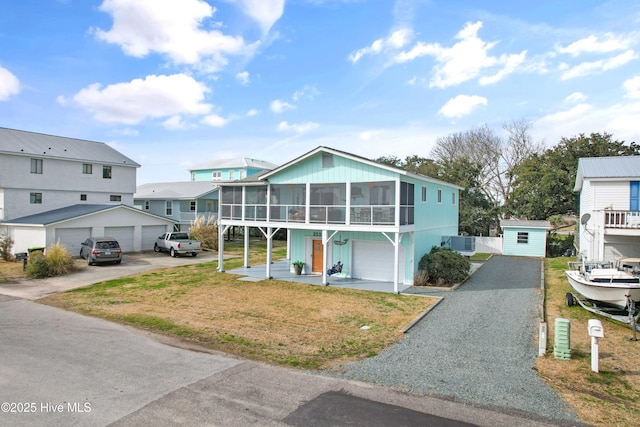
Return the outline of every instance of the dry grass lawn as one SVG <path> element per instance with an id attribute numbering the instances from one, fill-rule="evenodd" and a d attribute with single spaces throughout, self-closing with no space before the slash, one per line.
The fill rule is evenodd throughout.
<path id="1" fill-rule="evenodd" d="M 304 368 L 324 369 L 336 364 L 372 356 L 402 338 L 402 329 L 437 300 L 429 298 L 370 292 L 302 284 L 274 280 L 254 282 L 236 280 L 239 276 L 216 272 L 217 262 L 164 269 L 106 282 L 45 298 L 39 302 L 82 313 L 123 323 L 176 337 L 214 349 L 256 360 Z M 257 260 L 265 261 L 265 252 L 263 247 L 254 254 Z M 283 255 L 283 249 L 275 248 L 273 258 Z M 227 269 L 233 268 L 232 260 L 224 262 Z"/>
<path id="2" fill-rule="evenodd" d="M 545 260 L 546 310 L 549 340 L 547 356 L 538 359 L 537 368 L 541 376 L 550 384 L 556 388 L 566 402 L 576 409 L 582 421 L 598 426 L 625 426 L 638 425 L 640 418 L 640 341 L 629 341 L 632 332 L 629 326 L 591 313 L 578 306 L 569 307 L 565 305 L 564 297 L 571 289 L 564 274 L 569 258 L 558 258 Z M 555 359 L 553 355 L 554 318 L 565 318 L 571 321 L 570 337 L 571 341 L 572 359 L 567 361 Z M 602 321 L 605 337 L 599 340 L 599 374 L 591 371 L 591 340 L 587 332 L 587 323 L 589 318 L 597 318 Z"/>

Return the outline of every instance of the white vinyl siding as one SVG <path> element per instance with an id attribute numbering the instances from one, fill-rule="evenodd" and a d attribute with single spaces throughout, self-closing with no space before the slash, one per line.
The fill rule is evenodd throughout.
<path id="1" fill-rule="evenodd" d="M 129 252 L 134 250 L 133 239 L 134 241 L 134 227 L 130 226 L 124 227 L 105 227 L 105 236 L 114 238 L 118 241 L 121 248 L 124 252 Z"/>

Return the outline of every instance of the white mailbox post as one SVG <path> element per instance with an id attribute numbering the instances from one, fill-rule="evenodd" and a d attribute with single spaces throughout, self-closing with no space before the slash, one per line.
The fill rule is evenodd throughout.
<path id="1" fill-rule="evenodd" d="M 598 361 L 599 363 L 599 355 L 598 357 L 599 348 L 598 339 L 604 337 L 604 333 L 602 324 L 600 320 L 594 319 L 588 319 L 588 332 L 591 339 L 591 369 L 595 372 L 599 372 Z"/>

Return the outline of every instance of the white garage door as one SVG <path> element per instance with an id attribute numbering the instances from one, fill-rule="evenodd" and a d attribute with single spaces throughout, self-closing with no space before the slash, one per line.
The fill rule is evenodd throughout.
<path id="1" fill-rule="evenodd" d="M 129 252 L 133 251 L 133 241 L 134 227 L 130 226 L 128 227 L 105 227 L 105 236 L 115 238 L 118 242 L 121 248 L 125 252 Z"/>
<path id="2" fill-rule="evenodd" d="M 386 281 L 393 282 L 394 278 L 394 248 L 392 243 L 371 241 L 354 241 L 353 246 L 352 277 L 371 280 Z M 401 256 L 400 266 L 403 266 L 403 256 Z M 401 272 L 400 277 L 403 277 Z"/>
<path id="3" fill-rule="evenodd" d="M 72 256 L 79 256 L 81 243 L 91 236 L 91 228 L 55 228 L 55 241 L 60 243 L 68 249 Z"/>
<path id="4" fill-rule="evenodd" d="M 160 236 L 166 232 L 166 227 L 161 225 L 162 226 L 142 226 L 142 250 L 152 250 L 154 246 L 156 238 Z"/>

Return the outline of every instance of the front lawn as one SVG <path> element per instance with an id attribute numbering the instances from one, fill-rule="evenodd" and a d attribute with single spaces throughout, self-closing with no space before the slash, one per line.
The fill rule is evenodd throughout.
<path id="1" fill-rule="evenodd" d="M 126 324 L 189 341 L 214 349 L 255 360 L 303 368 L 325 369 L 336 364 L 373 356 L 403 337 L 402 329 L 436 301 L 431 298 L 326 287 L 274 280 L 253 282 L 237 280 L 240 276 L 216 272 L 217 262 L 170 268 L 105 282 L 41 299 L 42 303 Z M 265 262 L 265 244 L 252 242 L 252 262 Z M 224 260 L 227 269 L 240 265 L 242 259 Z M 283 258 L 284 250 L 281 245 L 274 247 L 274 259 Z M 225 245 L 225 253 L 234 251 L 234 245 Z"/>

